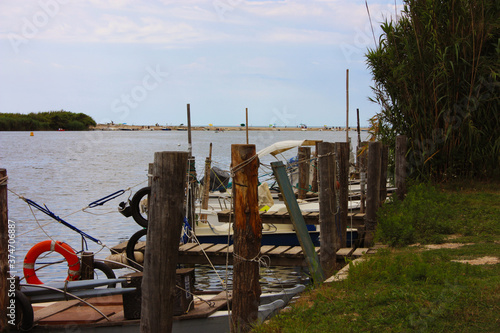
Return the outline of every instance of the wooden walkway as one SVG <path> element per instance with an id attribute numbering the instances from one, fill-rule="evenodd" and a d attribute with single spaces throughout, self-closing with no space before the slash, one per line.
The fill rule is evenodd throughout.
<path id="1" fill-rule="evenodd" d="M 289 216 L 288 212 L 261 212 L 260 215 L 263 223 L 276 224 L 291 224 L 290 216 Z M 353 228 L 357 228 L 364 227 L 365 214 L 357 212 L 358 213 L 348 213 L 347 221 L 349 226 L 351 226 L 351 219 Z M 306 224 L 310 224 L 319 225 L 319 212 L 305 212 L 302 214 Z M 232 215 L 230 210 L 224 210 L 218 213 L 218 218 L 220 222 L 225 222 L 234 221 L 234 216 L 230 216 Z"/>
<path id="2" fill-rule="evenodd" d="M 179 247 L 179 263 L 188 264 L 208 264 L 207 256 L 214 265 L 225 265 L 227 259 L 229 264 L 233 264 L 233 245 L 221 244 L 214 244 L 204 243 L 199 245 L 195 243 L 188 243 Z M 272 266 L 307 266 L 304 255 L 300 246 L 261 246 L 261 256 Z M 345 248 L 337 250 L 337 260 L 343 261 L 346 257 L 353 258 L 357 258 L 369 249 L 360 248 L 356 249 L 352 248 Z M 320 257 L 320 247 L 315 247 L 316 252 Z"/>

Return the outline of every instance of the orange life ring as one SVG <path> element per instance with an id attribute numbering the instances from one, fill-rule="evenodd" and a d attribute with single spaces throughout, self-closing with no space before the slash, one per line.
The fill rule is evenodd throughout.
<path id="1" fill-rule="evenodd" d="M 24 260 L 23 270 L 26 281 L 31 284 L 43 284 L 36 275 L 35 266 L 36 259 L 44 252 L 55 251 L 62 255 L 68 263 L 68 277 L 65 279 L 70 281 L 79 280 L 80 262 L 74 250 L 67 244 L 60 241 L 47 240 L 39 243 L 32 247 L 28 252 Z"/>

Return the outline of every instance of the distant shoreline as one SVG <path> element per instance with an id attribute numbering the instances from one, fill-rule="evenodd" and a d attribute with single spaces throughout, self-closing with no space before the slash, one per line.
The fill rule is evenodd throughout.
<path id="1" fill-rule="evenodd" d="M 180 131 L 187 131 L 187 126 L 163 126 L 141 125 L 113 124 L 98 124 L 94 127 L 89 130 L 115 131 L 117 130 L 132 131 L 167 131 L 171 130 Z M 323 131 L 327 130 L 338 131 L 345 131 L 345 127 L 310 127 L 306 128 L 277 126 L 276 127 L 256 126 L 249 126 L 249 131 Z M 246 127 L 234 126 L 192 126 L 192 131 L 245 131 Z M 362 131 L 366 131 L 369 129 L 365 127 L 359 129 Z M 349 131 L 356 131 L 356 128 L 351 127 Z"/>

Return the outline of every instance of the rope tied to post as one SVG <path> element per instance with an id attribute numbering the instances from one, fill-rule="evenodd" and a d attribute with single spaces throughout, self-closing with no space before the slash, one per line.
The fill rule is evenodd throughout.
<path id="1" fill-rule="evenodd" d="M 257 254 L 254 258 L 250 259 L 245 258 L 233 252 L 233 257 L 238 260 L 244 262 L 254 262 L 259 263 L 259 267 L 263 267 L 268 268 L 271 266 L 271 261 L 270 256 L 266 255 L 261 256 L 261 253 Z M 265 262 L 267 258 L 268 262 Z"/>
<path id="2" fill-rule="evenodd" d="M 232 168 L 231 167 L 230 174 L 233 179 L 235 175 L 235 174 L 245 167 L 258 157 L 258 155 L 256 154 L 254 155 L 248 159 L 242 162 L 236 166 Z"/>
<path id="3" fill-rule="evenodd" d="M 7 185 L 8 177 L 9 176 L 5 176 L 1 178 L 0 179 L 0 186 Z"/>

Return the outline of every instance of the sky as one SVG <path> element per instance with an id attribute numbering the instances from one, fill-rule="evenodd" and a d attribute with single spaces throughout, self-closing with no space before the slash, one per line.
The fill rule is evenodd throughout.
<path id="1" fill-rule="evenodd" d="M 189 103 L 192 125 L 237 126 L 245 122 L 245 111 L 248 107 L 249 126 L 296 126 L 303 123 L 309 126 L 346 126 L 347 70 L 349 85 L 349 126 L 356 127 L 356 109 L 359 109 L 361 126 L 368 126 L 368 119 L 381 110 L 378 105 L 369 101 L 373 81 L 364 56 L 369 48 L 373 48 L 380 35 L 380 23 L 388 18 L 393 20 L 401 6 L 401 0 L 368 0 L 372 26 L 364 0 L 268 0 L 262 1 L 228 0 L 139 1 L 129 0 L 18 0 L 0 2 L 0 113 L 24 113 L 61 110 L 88 114 L 98 123 L 112 122 L 139 125 L 178 125 L 187 123 L 187 107 Z"/>

